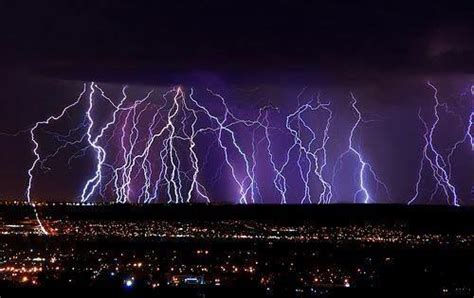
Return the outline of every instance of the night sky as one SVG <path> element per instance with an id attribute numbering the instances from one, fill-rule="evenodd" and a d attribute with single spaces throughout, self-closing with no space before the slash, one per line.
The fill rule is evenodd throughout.
<path id="1" fill-rule="evenodd" d="M 374 203 L 407 203 L 413 195 L 423 147 L 423 125 L 417 117 L 419 108 L 429 124 L 433 121 L 433 89 L 426 84 L 429 80 L 439 90 L 438 99 L 449 106 L 449 113 L 442 109 L 440 123 L 434 135 L 435 144 L 442 155 L 463 136 L 473 109 L 474 61 L 474 6 L 468 1 L 445 4 L 421 1 L 414 3 L 392 5 L 374 2 L 350 3 L 295 1 L 267 1 L 245 4 L 237 2 L 203 1 L 191 4 L 186 1 L 175 1 L 165 4 L 141 4 L 136 1 L 121 3 L 117 1 L 44 1 L 30 2 L 13 1 L 0 4 L 0 108 L 4 115 L 0 119 L 0 131 L 9 135 L 24 130 L 54 114 L 75 100 L 86 82 L 96 81 L 114 101 L 119 101 L 122 85 L 129 85 L 131 97 L 141 97 L 155 87 L 157 101 L 164 92 L 178 85 L 188 92 L 193 86 L 202 104 L 212 108 L 217 107 L 216 100 L 205 90 L 209 88 L 225 97 L 231 110 L 243 118 L 255 118 L 260 107 L 270 104 L 279 107 L 280 113 L 272 118 L 276 126 L 284 125 L 284 117 L 296 110 L 298 105 L 319 93 L 324 101 L 331 101 L 335 116 L 330 132 L 328 180 L 339 154 L 348 146 L 348 133 L 356 118 L 351 109 L 351 91 L 357 97 L 359 108 L 367 122 L 358 127 L 354 142 L 390 190 L 390 198 L 373 185 Z M 33 194 L 34 199 L 79 201 L 82 187 L 94 168 L 93 152 L 88 152 L 71 166 L 65 166 L 67 156 L 61 156 L 50 164 L 52 170 L 45 173 L 37 169 Z M 0 135 L 0 199 L 24 198 L 28 169 L 33 161 L 32 146 L 27 133 L 14 136 Z M 473 204 L 474 165 L 473 152 L 469 143 L 461 144 L 453 158 L 453 181 L 462 204 Z M 334 186 L 337 191 L 332 202 L 353 202 L 354 167 L 349 156 Z M 207 185 L 213 192 L 213 202 L 238 202 L 228 180 Z M 50 129 L 63 132 L 77 125 L 86 110 L 84 104 Z M 424 176 L 425 194 L 416 203 L 446 204 L 446 200 L 438 193 L 430 203 L 429 196 L 432 185 L 427 171 Z M 271 189 L 272 181 L 262 182 L 263 196 L 258 202 L 279 203 L 278 193 Z M 296 183 L 291 188 L 290 203 L 300 203 L 302 187 Z M 215 176 L 220 164 L 206 166 L 202 174 L 206 182 Z M 54 149 L 55 143 L 45 135 L 40 148 L 46 153 Z M 258 168 L 262 177 L 272 175 L 268 164 Z M 100 107 L 96 112 L 97 119 L 111 114 Z M 315 127 L 321 124 L 316 116 L 311 120 Z M 282 137 L 280 151 L 288 145 Z M 96 200 L 114 200 L 97 196 Z M 241 132 L 241 139 L 249 137 Z M 265 164 L 263 155 L 258 158 Z"/>

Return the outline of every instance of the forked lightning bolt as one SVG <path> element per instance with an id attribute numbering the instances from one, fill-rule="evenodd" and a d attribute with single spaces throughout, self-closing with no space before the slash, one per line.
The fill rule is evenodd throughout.
<path id="1" fill-rule="evenodd" d="M 351 93 L 352 102 L 351 105 L 354 112 L 357 117 L 356 121 L 350 130 L 349 141 L 348 149 L 339 156 L 337 163 L 341 163 L 343 158 L 347 155 L 352 154 L 356 160 L 359 166 L 357 178 L 358 182 L 358 189 L 354 195 L 354 202 L 359 202 L 359 197 L 361 197 L 363 203 L 369 203 L 375 201 L 369 192 L 367 184 L 367 180 L 369 176 L 378 184 L 383 187 L 388 197 L 390 197 L 389 193 L 388 188 L 385 183 L 380 180 L 374 171 L 372 166 L 366 161 L 359 150 L 355 147 L 354 142 L 354 136 L 357 129 L 361 122 L 363 122 L 362 115 L 360 111 L 357 106 L 357 100 L 355 96 Z"/>

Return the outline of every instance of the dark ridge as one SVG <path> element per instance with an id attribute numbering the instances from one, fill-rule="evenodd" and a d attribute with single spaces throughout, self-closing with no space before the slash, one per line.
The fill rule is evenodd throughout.
<path id="1" fill-rule="evenodd" d="M 170 205 L 154 204 L 147 205 L 125 204 L 109 204 L 85 206 L 70 206 L 57 204 L 38 207 L 41 217 L 56 220 L 66 219 L 73 220 L 159 220 L 182 221 L 211 221 L 234 220 L 247 220 L 288 224 L 337 225 L 360 224 L 382 224 L 386 225 L 399 224 L 407 224 L 411 227 L 431 230 L 450 231 L 474 231 L 474 208 L 469 207 L 388 205 L 378 204 L 342 204 L 320 205 L 223 205 L 189 204 Z M 32 216 L 29 207 L 22 207 L 0 206 L 0 216 L 28 216 Z"/>

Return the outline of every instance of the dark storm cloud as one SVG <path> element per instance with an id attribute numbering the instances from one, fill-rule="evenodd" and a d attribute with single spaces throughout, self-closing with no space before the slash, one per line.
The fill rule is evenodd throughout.
<path id="1" fill-rule="evenodd" d="M 422 1 L 393 5 L 378 1 L 353 2 L 347 3 L 299 1 L 253 1 L 248 4 L 225 1 L 175 1 L 147 4 L 134 1 L 125 3 L 118 1 L 33 1 L 25 2 L 13 1 L 3 6 L 1 19 L 3 32 L 1 52 L 2 61 L 16 67 L 21 65 L 36 72 L 59 77 L 85 80 L 118 81 L 122 82 L 179 83 L 185 81 L 273 82 L 338 81 L 359 81 L 378 77 L 380 73 L 401 74 L 437 73 L 472 73 L 474 69 L 474 50 L 473 35 L 474 5 L 469 1 L 444 2 Z"/>

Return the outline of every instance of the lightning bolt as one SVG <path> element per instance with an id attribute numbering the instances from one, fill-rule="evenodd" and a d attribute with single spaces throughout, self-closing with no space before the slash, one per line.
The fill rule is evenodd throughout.
<path id="1" fill-rule="evenodd" d="M 469 143 L 472 151 L 474 151 L 473 127 L 474 119 L 474 104 L 472 104 L 472 107 L 471 112 L 468 117 L 467 126 L 466 124 L 464 132 L 461 138 L 456 142 L 454 144 L 448 151 L 447 159 L 448 167 L 448 177 L 451 178 L 452 174 L 452 158 L 455 152 L 458 148 L 458 147 L 467 142 Z M 470 87 L 470 92 L 473 97 L 474 95 L 474 85 Z"/>
<path id="2" fill-rule="evenodd" d="M 238 124 L 243 124 L 247 126 L 256 124 L 255 122 L 238 119 L 229 109 L 224 98 L 219 94 L 208 89 L 208 92 L 219 99 L 225 110 L 223 120 L 220 119 L 199 103 L 193 98 L 191 93 L 189 97 L 194 104 L 205 113 L 205 115 L 217 125 L 213 130 L 217 132 L 218 145 L 223 151 L 225 162 L 230 170 L 233 179 L 239 189 L 239 202 L 246 205 L 248 202 L 247 198 L 250 190 L 256 184 L 252 176 L 250 163 L 247 155 L 237 141 L 235 131 L 232 130 L 231 127 Z M 241 179 L 238 178 L 236 169 L 229 156 L 229 148 L 233 148 L 242 159 L 244 163 L 245 173 L 245 177 Z M 224 139 L 224 134 L 230 138 L 231 142 L 230 146 L 226 145 Z M 251 201 L 255 203 L 255 198 L 251 196 Z M 208 130 L 208 128 L 201 130 L 202 131 Z"/>
<path id="3" fill-rule="evenodd" d="M 265 116 L 262 122 L 265 129 L 265 137 L 267 145 L 267 151 L 274 174 L 273 185 L 280 195 L 281 203 L 284 204 L 287 202 L 287 179 L 284 174 L 284 172 L 290 163 L 292 152 L 297 151 L 297 158 L 296 162 L 300 178 L 303 183 L 304 189 L 304 193 L 300 203 L 312 203 L 310 182 L 313 174 L 322 187 L 322 190 L 319 197 L 319 203 L 329 203 L 332 197 L 332 186 L 324 177 L 324 169 L 327 164 L 327 151 L 326 147 L 329 139 L 329 131 L 332 119 L 332 111 L 329 107 L 330 103 L 321 103 L 319 96 L 317 102 L 314 106 L 311 101 L 305 104 L 298 106 L 297 109 L 286 117 L 285 127 L 294 140 L 286 152 L 284 162 L 279 166 L 277 166 L 272 150 L 270 135 L 268 128 L 269 126 L 268 115 Z M 306 111 L 316 112 L 320 111 L 324 111 L 328 114 L 322 135 L 320 146 L 317 146 L 318 141 L 317 132 L 304 120 L 303 115 Z M 308 142 L 303 142 L 303 136 L 306 131 L 310 137 Z M 293 126 L 296 121 L 296 127 Z"/>
<path id="4" fill-rule="evenodd" d="M 345 156 L 350 154 L 354 156 L 359 165 L 358 178 L 358 189 L 354 195 L 354 202 L 360 201 L 359 200 L 360 195 L 362 200 L 365 204 L 376 201 L 371 197 L 367 185 L 367 179 L 369 174 L 375 182 L 383 187 L 388 197 L 390 197 L 389 193 L 388 188 L 378 177 L 372 167 L 363 157 L 360 151 L 355 148 L 353 139 L 356 131 L 363 120 L 362 115 L 360 111 L 357 106 L 358 101 L 352 92 L 350 93 L 352 100 L 351 105 L 352 109 L 357 117 L 356 121 L 350 130 L 349 141 L 348 149 L 339 156 L 336 163 L 335 169 L 337 169 L 337 164 L 342 165 L 342 160 Z"/>
<path id="5" fill-rule="evenodd" d="M 85 121 L 77 127 L 72 129 L 66 134 L 60 134 L 55 132 L 45 131 L 48 134 L 54 136 L 56 140 L 62 144 L 56 148 L 56 150 L 50 154 L 45 156 L 39 160 L 39 167 L 44 171 L 50 171 L 51 169 L 50 167 L 46 166 L 47 162 L 52 159 L 58 156 L 60 152 L 69 147 L 77 146 L 83 143 L 86 139 L 86 135 L 82 134 L 78 139 L 72 136 L 77 132 L 83 130 L 86 126 Z M 80 151 L 85 149 L 88 147 L 80 148 Z M 70 164 L 70 162 L 67 163 Z"/>
<path id="6" fill-rule="evenodd" d="M 424 138 L 425 144 L 423 148 L 421 161 L 418 173 L 418 178 L 415 187 L 415 193 L 408 203 L 411 204 L 417 199 L 420 193 L 420 187 L 422 176 L 422 172 L 425 164 L 427 162 L 432 172 L 432 177 L 435 182 L 435 188 L 431 194 L 430 201 L 431 201 L 441 188 L 448 202 L 456 206 L 459 206 L 458 198 L 455 187 L 450 180 L 450 176 L 446 169 L 447 165 L 442 155 L 438 151 L 434 145 L 434 134 L 440 120 L 439 109 L 444 106 L 439 102 L 438 95 L 438 89 L 428 80 L 427 85 L 434 90 L 433 98 L 434 102 L 433 111 L 434 120 L 430 127 L 422 116 L 420 109 L 418 113 L 418 117 L 423 124 L 425 131 L 423 138 Z M 452 196 L 452 202 L 450 199 Z"/>
<path id="7" fill-rule="evenodd" d="M 280 195 L 280 200 L 281 204 L 286 204 L 287 202 L 286 194 L 287 190 L 287 186 L 286 177 L 282 174 L 282 170 L 280 170 L 276 164 L 275 158 L 272 152 L 272 144 L 270 136 L 271 136 L 270 129 L 269 114 L 267 110 L 263 119 L 262 124 L 264 130 L 264 134 L 267 145 L 266 147 L 267 153 L 269 157 L 270 163 L 275 176 L 274 175 L 273 183 L 276 189 Z"/>
<path id="8" fill-rule="evenodd" d="M 27 172 L 28 178 L 26 193 L 26 198 L 28 203 L 31 204 L 34 210 L 35 216 L 42 233 L 47 235 L 48 233 L 44 227 L 40 219 L 31 195 L 34 176 L 34 172 L 38 164 L 42 160 L 39 151 L 39 144 L 36 138 L 36 131 L 40 126 L 47 125 L 54 121 L 61 119 L 69 110 L 76 106 L 80 103 L 81 99 L 86 91 L 86 86 L 84 83 L 84 87 L 78 98 L 72 103 L 64 108 L 59 114 L 50 116 L 45 120 L 37 122 L 31 129 L 30 132 L 31 141 L 33 144 L 33 149 L 32 151 L 35 158 L 34 158 L 33 162 Z"/>

